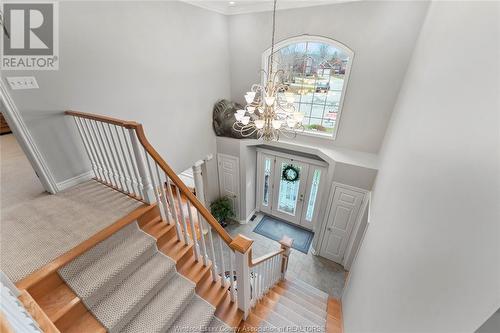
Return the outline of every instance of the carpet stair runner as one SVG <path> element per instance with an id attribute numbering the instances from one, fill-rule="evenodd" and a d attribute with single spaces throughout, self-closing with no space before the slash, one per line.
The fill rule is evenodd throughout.
<path id="1" fill-rule="evenodd" d="M 141 230 L 135 221 L 92 248 L 58 270 L 59 275 L 82 300 L 85 305 L 100 323 L 111 333 L 120 332 L 129 333 L 228 331 L 232 330 L 214 316 L 215 308 L 195 293 L 195 285 L 177 272 L 175 262 L 158 250 L 155 239 Z"/>
<path id="2" fill-rule="evenodd" d="M 286 279 L 286 286 L 281 283 L 274 287 L 256 306 L 252 311 L 253 315 L 257 316 L 257 325 L 251 323 L 252 320 L 245 324 L 244 330 L 250 331 L 256 327 L 259 327 L 261 331 L 276 332 L 296 331 L 313 332 L 326 332 L 328 297 L 329 295 L 297 279 Z"/>

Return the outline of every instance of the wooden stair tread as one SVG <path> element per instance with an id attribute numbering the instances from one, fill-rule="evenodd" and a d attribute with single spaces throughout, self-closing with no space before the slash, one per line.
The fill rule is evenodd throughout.
<path id="1" fill-rule="evenodd" d="M 213 281 L 211 274 L 196 287 L 196 293 L 204 299 L 215 307 L 216 307 L 220 304 L 224 297 L 224 296 L 229 295 L 228 288 L 229 290 L 229 285 L 222 286 L 222 280 L 219 276 L 217 281 Z"/>
<path id="2" fill-rule="evenodd" d="M 265 320 L 268 318 L 270 312 L 272 311 L 272 307 L 270 307 L 266 305 L 262 302 L 258 302 L 252 310 L 252 313 Z"/>
<path id="3" fill-rule="evenodd" d="M 241 332 L 256 332 L 261 323 L 264 319 L 252 312 L 250 312 L 246 320 L 243 322 L 241 324 L 238 331 Z"/>
<path id="4" fill-rule="evenodd" d="M 193 248 L 193 244 L 190 244 L 186 245 L 182 240 L 180 241 L 175 237 L 173 237 L 169 240 L 159 248 L 160 251 L 164 253 L 178 263 L 180 259 L 186 255 Z"/>
<path id="5" fill-rule="evenodd" d="M 340 301 L 329 296 L 327 306 L 327 312 L 326 331 L 329 333 L 343 333 L 342 305 Z"/>
<path id="6" fill-rule="evenodd" d="M 243 319 L 243 313 L 238 307 L 236 302 L 232 302 L 230 294 L 226 292 L 226 294 L 217 307 L 215 314 L 218 318 L 225 322 L 228 326 L 233 327 L 238 327 Z"/>
<path id="7" fill-rule="evenodd" d="M 73 323 L 68 329 L 60 331 L 63 333 L 81 333 L 85 332 L 100 333 L 106 333 L 106 330 L 97 320 L 90 312 L 85 312 L 80 318 L 73 322 Z"/>
<path id="8" fill-rule="evenodd" d="M 161 220 L 161 217 L 158 217 L 154 219 L 149 223 L 142 228 L 145 232 L 149 234 L 158 240 L 164 236 L 171 231 L 174 227 L 173 225 L 170 225 L 165 222 Z"/>
<path id="9" fill-rule="evenodd" d="M 137 218 L 137 221 L 140 227 L 142 228 L 149 223 L 154 219 L 159 216 L 160 216 L 160 212 L 159 208 L 156 203 L 155 203 L 151 205 L 151 209 L 150 209 L 146 212 Z"/>
<path id="10" fill-rule="evenodd" d="M 342 318 L 342 310 L 340 301 L 330 297 L 328 300 L 327 308 L 327 312 L 328 316 L 330 316 L 338 320 L 341 320 Z"/>
<path id="11" fill-rule="evenodd" d="M 58 333 L 60 332 L 46 314 L 40 307 L 37 303 L 26 290 L 22 290 L 21 294 L 18 298 L 19 300 L 30 314 L 34 320 L 38 323 L 43 332 L 50 333 Z"/>
<path id="12" fill-rule="evenodd" d="M 67 284 L 61 283 L 58 287 L 42 296 L 36 300 L 41 308 L 47 315 L 52 322 L 56 321 L 68 311 L 68 305 L 73 306 L 75 303 L 80 301 L 77 295 L 71 290 Z"/>
<path id="13" fill-rule="evenodd" d="M 342 323 L 338 320 L 332 317 L 328 316 L 327 315 L 326 326 L 326 332 L 331 333 L 341 333 L 342 331 Z"/>
<path id="14" fill-rule="evenodd" d="M 197 285 L 205 278 L 210 278 L 210 271 L 212 264 L 211 262 L 208 262 L 208 266 L 204 266 L 202 261 L 196 261 L 195 255 L 191 255 L 186 261 L 179 269 L 178 267 L 178 272 L 183 275 L 189 279 Z"/>
<path id="15" fill-rule="evenodd" d="M 279 301 L 280 297 L 281 297 L 280 294 L 279 294 L 274 291 L 274 287 L 271 289 L 270 289 L 266 295 L 266 298 L 275 302 Z"/>

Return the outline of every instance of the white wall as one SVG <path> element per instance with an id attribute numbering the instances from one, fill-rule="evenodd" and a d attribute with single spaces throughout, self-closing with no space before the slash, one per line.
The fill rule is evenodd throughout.
<path id="1" fill-rule="evenodd" d="M 500 88 L 500 2 L 434 2 L 431 6 L 418 41 L 382 150 L 381 165 L 375 189 L 370 226 L 352 270 L 349 287 L 343 298 L 343 308 L 345 332 L 473 332 L 500 306 L 500 142 L 499 138 L 500 112 L 499 92 Z"/>
<path id="2" fill-rule="evenodd" d="M 425 1 L 359 1 L 348 3 L 277 11 L 277 41 L 303 34 L 319 35 L 335 39 L 349 46 L 355 53 L 350 79 L 345 98 L 339 130 L 336 141 L 302 136 L 295 140 L 317 147 L 327 147 L 336 146 L 374 153 L 378 152 L 401 84 L 419 31 L 428 5 Z M 229 28 L 231 83 L 231 96 L 233 100 L 243 102 L 243 96 L 253 83 L 260 82 L 259 74 L 262 52 L 271 46 L 271 12 L 236 15 L 229 17 Z"/>
<path id="3" fill-rule="evenodd" d="M 212 107 L 218 98 L 229 98 L 229 83 L 227 18 L 222 15 L 180 2 L 148 2 L 142 1 L 120 2 L 60 2 L 60 66 L 58 71 L 42 71 L 2 72 L 2 77 L 14 75 L 35 75 L 40 86 L 40 90 L 12 91 L 12 95 L 28 127 L 57 181 L 62 181 L 82 173 L 89 168 L 71 119 L 63 117 L 62 110 L 71 109 L 113 116 L 143 123 L 149 139 L 162 156 L 179 172 L 187 168 L 195 161 L 215 152 L 215 139 L 211 123 Z"/>

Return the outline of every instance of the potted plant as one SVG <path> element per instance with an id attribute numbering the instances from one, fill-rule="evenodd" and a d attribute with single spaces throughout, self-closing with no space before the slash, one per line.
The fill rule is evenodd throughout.
<path id="1" fill-rule="evenodd" d="M 234 213 L 232 208 L 232 204 L 231 200 L 227 197 L 221 197 L 213 201 L 210 205 L 211 213 L 218 221 L 223 227 L 227 227 L 227 219 L 233 217 Z"/>

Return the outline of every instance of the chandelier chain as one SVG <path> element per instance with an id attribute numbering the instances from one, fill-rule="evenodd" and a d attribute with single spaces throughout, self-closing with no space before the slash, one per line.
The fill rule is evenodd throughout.
<path id="1" fill-rule="evenodd" d="M 277 0 L 274 0 L 273 9 L 272 29 L 272 38 L 271 53 L 269 61 L 269 74 L 268 72 L 269 78 L 270 78 L 273 72 L 274 51 L 275 41 L 275 34 L 276 18 L 276 14 Z"/>

